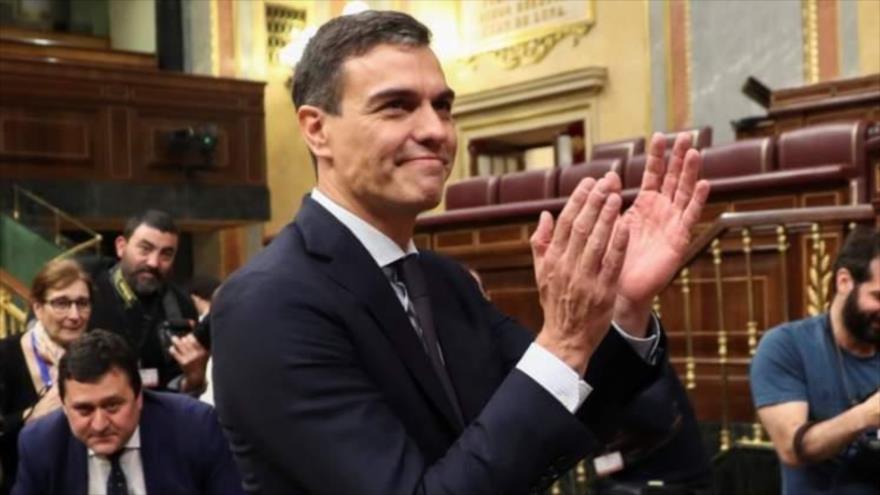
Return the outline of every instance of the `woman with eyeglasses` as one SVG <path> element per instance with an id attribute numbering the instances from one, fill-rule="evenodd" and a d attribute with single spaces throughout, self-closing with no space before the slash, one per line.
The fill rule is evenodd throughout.
<path id="1" fill-rule="evenodd" d="M 58 362 L 68 346 L 85 332 L 92 306 L 92 281 L 76 261 L 64 259 L 51 261 L 45 265 L 33 280 L 31 291 L 32 307 L 35 319 L 30 322 L 25 333 L 0 340 L 0 457 L 2 461 L 2 481 L 0 485 L 0 495 L 8 494 L 13 484 L 17 462 L 17 441 L 20 430 L 27 424 L 61 407 L 56 380 Z"/>

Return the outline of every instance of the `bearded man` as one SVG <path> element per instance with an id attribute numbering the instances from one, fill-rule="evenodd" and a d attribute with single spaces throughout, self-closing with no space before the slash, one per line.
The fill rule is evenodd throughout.
<path id="1" fill-rule="evenodd" d="M 880 367 L 880 232 L 869 228 L 860 228 L 853 231 L 842 248 L 834 267 L 835 295 L 828 313 L 781 325 L 766 334 L 759 345 L 751 367 L 751 388 L 758 415 L 769 434 L 782 463 L 783 494 L 880 494 Z"/>
<path id="2" fill-rule="evenodd" d="M 198 314 L 188 295 L 169 281 L 178 246 L 179 234 L 172 218 L 167 213 L 156 210 L 148 210 L 127 220 L 123 234 L 115 239 L 115 247 L 119 261 L 111 267 L 93 274 L 97 291 L 97 295 L 88 328 L 107 329 L 124 337 L 139 359 L 140 374 L 145 387 L 199 394 L 206 386 L 205 368 L 209 354 L 189 331 L 198 319 Z"/>

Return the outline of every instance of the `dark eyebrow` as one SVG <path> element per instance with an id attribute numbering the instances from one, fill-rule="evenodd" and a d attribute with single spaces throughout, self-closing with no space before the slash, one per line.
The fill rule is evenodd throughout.
<path id="1" fill-rule="evenodd" d="M 409 89 L 397 88 L 389 88 L 378 92 L 369 96 L 366 103 L 366 108 L 371 109 L 385 101 L 397 99 L 410 99 L 417 98 L 417 93 Z M 432 101 L 454 100 L 455 96 L 455 92 L 448 88 L 432 98 Z"/>
<path id="2" fill-rule="evenodd" d="M 140 246 L 152 248 L 155 248 L 155 245 L 154 245 L 150 242 L 144 239 L 143 239 L 138 242 L 139 247 Z"/>

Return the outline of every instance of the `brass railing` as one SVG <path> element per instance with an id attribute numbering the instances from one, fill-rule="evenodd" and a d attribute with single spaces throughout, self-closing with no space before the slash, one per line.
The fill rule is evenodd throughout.
<path id="1" fill-rule="evenodd" d="M 828 248 L 823 237 L 823 231 L 835 231 L 842 240 L 846 230 L 858 223 L 874 225 L 879 215 L 871 204 L 834 207 L 817 207 L 723 214 L 692 242 L 679 274 L 667 290 L 679 292 L 682 303 L 682 329 L 677 329 L 683 334 L 685 356 L 675 356 L 676 361 L 684 365 L 685 385 L 690 394 L 698 394 L 697 378 L 719 380 L 720 396 L 716 398 L 720 407 L 720 421 L 719 445 L 721 452 L 732 446 L 731 415 L 731 365 L 747 369 L 758 343 L 760 333 L 770 328 L 761 328 L 756 307 L 755 268 L 756 236 L 765 240 L 761 248 L 765 265 L 772 253 L 776 253 L 779 295 L 779 322 L 820 313 L 827 310 L 829 304 L 831 272 Z M 804 314 L 792 315 L 790 283 L 794 253 L 792 242 L 805 240 L 804 249 L 813 252 L 804 258 L 809 263 L 806 278 Z M 717 357 L 696 356 L 694 316 L 716 319 L 715 337 Z M 736 445 L 769 446 L 760 424 L 755 418 L 751 425 L 751 433 L 736 440 Z M 727 321 L 725 311 L 738 304 L 745 309 L 745 329 L 731 329 L 732 322 Z M 713 301 L 694 301 L 698 273 L 704 274 L 702 281 L 711 283 Z M 731 281 L 741 282 L 745 278 L 745 301 L 725 293 Z M 729 267 L 725 266 L 725 257 L 742 256 L 742 265 Z M 732 355 L 733 344 L 746 347 L 748 355 Z M 700 366 L 714 366 L 717 372 L 710 377 L 700 370 Z M 771 300 L 766 292 L 762 294 L 765 305 Z M 700 331 L 699 335 L 705 336 L 707 331 Z"/>
<path id="2" fill-rule="evenodd" d="M 70 257 L 93 248 L 96 255 L 100 255 L 100 251 L 102 238 L 100 234 L 91 229 L 83 223 L 35 194 L 14 184 L 13 189 L 13 208 L 12 215 L 14 219 L 38 231 L 43 230 L 42 226 L 30 225 L 25 219 L 26 215 L 24 207 L 26 202 L 36 205 L 37 209 L 48 211 L 48 220 L 50 233 L 49 240 L 64 251 L 55 258 Z M 66 239 L 61 231 L 66 227 L 70 230 L 77 230 L 83 232 L 88 239 L 79 243 L 73 243 Z"/>
<path id="3" fill-rule="evenodd" d="M 12 217 L 23 225 L 42 235 L 63 251 L 54 258 L 67 258 L 94 249 L 96 255 L 100 255 L 102 236 L 83 223 L 31 192 L 13 184 L 13 202 Z M 0 270 L 2 277 L 0 277 L 0 338 L 19 333 L 24 331 L 29 295 L 19 282 L 4 271 Z M 62 233 L 63 229 L 78 231 L 84 234 L 87 240 L 77 243 L 67 240 Z"/>
<path id="4" fill-rule="evenodd" d="M 26 310 L 21 309 L 20 305 L 15 302 L 16 298 L 26 306 L 29 296 L 28 290 L 6 272 L 0 268 L 0 339 L 23 332 L 25 327 L 26 317 Z"/>

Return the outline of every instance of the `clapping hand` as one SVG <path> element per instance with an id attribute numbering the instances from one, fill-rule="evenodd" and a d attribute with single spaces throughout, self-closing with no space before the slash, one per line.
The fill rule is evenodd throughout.
<path id="1" fill-rule="evenodd" d="M 689 133 L 682 133 L 677 136 L 667 165 L 665 158 L 665 137 L 658 133 L 652 137 L 641 187 L 633 204 L 620 221 L 629 232 L 629 241 L 623 266 L 620 274 L 617 299 L 614 310 L 614 321 L 634 336 L 643 336 L 646 330 L 653 298 L 667 285 L 678 270 L 691 239 L 691 231 L 698 221 L 709 194 L 709 183 L 704 180 L 698 180 L 701 166 L 701 155 L 692 148 Z"/>
<path id="2" fill-rule="evenodd" d="M 548 212 L 542 212 L 538 226 L 531 239 L 536 281 L 544 314 L 544 324 L 536 342 L 565 362 L 581 375 L 585 372 L 590 357 L 607 333 L 618 292 L 618 280 L 627 246 L 627 228 L 614 228 L 620 216 L 621 199 L 619 193 L 621 186 L 619 177 L 611 172 L 598 181 L 591 178 L 584 179 L 573 192 L 554 225 L 552 217 Z"/>

